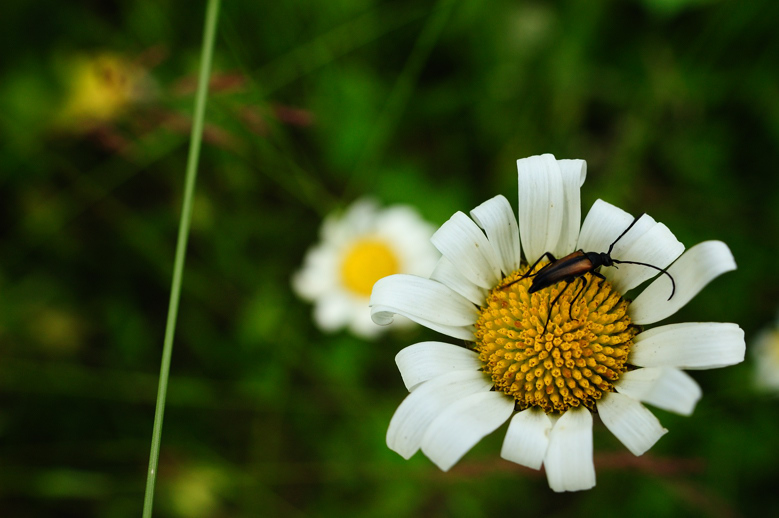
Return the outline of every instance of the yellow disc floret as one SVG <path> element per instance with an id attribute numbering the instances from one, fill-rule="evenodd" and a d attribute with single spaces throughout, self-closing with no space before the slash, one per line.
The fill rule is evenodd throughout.
<path id="1" fill-rule="evenodd" d="M 371 293 L 373 286 L 379 279 L 399 272 L 400 265 L 396 253 L 383 241 L 376 239 L 364 239 L 356 242 L 345 251 L 341 265 L 341 276 L 344 286 L 350 291 L 357 295 L 368 297 Z"/>
<path id="2" fill-rule="evenodd" d="M 614 382 L 627 370 L 626 361 L 634 336 L 638 333 L 627 314 L 628 302 L 606 281 L 587 274 L 575 280 L 550 309 L 550 304 L 567 285 L 563 281 L 528 295 L 532 277 L 518 280 L 527 268 L 511 275 L 490 292 L 476 324 L 476 349 L 484 366 L 484 371 L 490 374 L 496 389 L 514 397 L 520 409 L 536 406 L 548 412 L 560 412 L 582 405 L 593 410 L 595 403 L 604 393 L 614 391 Z"/>

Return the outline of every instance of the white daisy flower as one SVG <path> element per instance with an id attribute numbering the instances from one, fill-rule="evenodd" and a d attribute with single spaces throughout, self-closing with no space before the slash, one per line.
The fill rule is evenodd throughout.
<path id="1" fill-rule="evenodd" d="M 755 384 L 758 389 L 767 392 L 779 393 L 779 319 L 771 325 L 760 331 L 751 346 L 752 357 L 755 363 Z"/>
<path id="2" fill-rule="evenodd" d="M 667 431 L 641 402 L 689 416 L 702 393 L 697 383 L 680 369 L 709 369 L 742 362 L 745 350 L 743 330 L 731 323 L 687 323 L 664 325 L 643 331 L 637 326 L 651 325 L 675 313 L 714 278 L 737 267 L 727 245 L 718 241 L 703 242 L 686 251 L 666 226 L 643 214 L 616 243 L 610 253 L 614 260 L 643 262 L 668 271 L 669 277 L 647 266 L 628 264 L 602 268 L 603 281 L 588 273 L 570 283 L 558 282 L 529 294 L 534 277 L 527 267 L 548 252 L 559 258 L 577 250 L 604 252 L 635 221 L 631 215 L 603 201 L 596 201 L 580 228 L 580 189 L 587 171 L 583 160 L 557 160 L 550 154 L 518 160 L 519 202 L 518 221 L 507 199 L 500 195 L 471 210 L 471 219 L 459 211 L 435 233 L 431 241 L 443 255 L 430 278 L 396 274 L 376 282 L 371 298 L 372 318 L 384 325 L 400 314 L 453 338 L 468 341 L 467 348 L 440 342 L 422 342 L 403 349 L 395 358 L 409 394 L 394 414 L 387 433 L 388 446 L 407 459 L 420 449 L 443 470 L 448 470 L 482 438 L 511 418 L 500 456 L 536 470 L 544 466 L 550 487 L 556 491 L 578 491 L 595 486 L 592 431 L 594 415 L 598 414 L 605 425 L 634 455 L 642 455 Z M 658 275 L 631 303 L 623 294 Z"/>
<path id="3" fill-rule="evenodd" d="M 394 274 L 430 275 L 440 255 L 429 242 L 435 227 L 428 223 L 411 207 L 398 205 L 380 209 L 373 200 L 363 199 L 355 202 L 341 214 L 332 214 L 325 218 L 320 231 L 322 241 L 307 251 L 303 267 L 292 278 L 293 288 L 301 298 L 314 303 L 314 320 L 323 331 L 331 332 L 347 327 L 355 334 L 364 338 L 373 338 L 387 329 L 372 322 L 367 306 L 373 285 L 378 279 Z M 406 318 L 395 323 L 395 327 L 407 326 L 413 323 Z"/>

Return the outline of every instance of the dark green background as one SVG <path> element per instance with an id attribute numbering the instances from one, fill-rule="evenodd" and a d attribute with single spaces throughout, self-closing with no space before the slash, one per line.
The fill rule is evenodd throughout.
<path id="1" fill-rule="evenodd" d="M 585 212 L 597 197 L 665 222 L 687 246 L 717 238 L 730 245 L 740 269 L 715 281 L 668 322 L 727 321 L 740 323 L 749 338 L 774 318 L 777 308 L 779 112 L 779 4 L 773 1 L 633 0 L 438 2 L 347 0 L 308 2 L 225 1 L 222 5 L 213 72 L 238 84 L 211 92 L 174 353 L 155 506 L 159 517 L 352 516 L 769 516 L 779 513 L 775 482 L 779 476 L 779 402 L 752 389 L 753 361 L 722 370 L 693 372 L 705 395 L 690 419 L 655 410 L 669 432 L 648 454 L 636 459 L 599 423 L 594 430 L 598 486 L 587 492 L 555 495 L 542 475 L 498 458 L 505 426 L 483 441 L 447 474 L 419 454 L 408 462 L 386 448 L 383 438 L 391 415 L 406 393 L 392 358 L 407 344 L 442 337 L 425 329 L 368 343 L 346 334 L 322 335 L 311 322 L 311 307 L 291 294 L 289 279 L 316 238 L 322 216 L 366 193 L 388 203 L 410 203 L 435 225 L 500 193 L 516 204 L 516 159 L 545 152 L 588 161 L 588 178 L 581 193 Z M 162 0 L 68 2 L 11 0 L 0 7 L 0 440 L 0 515 L 17 517 L 140 517 L 187 150 L 192 93 L 181 86 L 197 74 L 205 3 Z M 105 134 L 66 134 L 51 130 L 51 119 L 63 102 L 62 74 L 72 56 L 103 51 L 160 58 L 150 71 L 159 88 L 155 99 L 133 108 L 102 130 L 126 143 L 120 152 L 105 143 Z M 240 116 L 248 109 L 264 115 L 264 128 L 258 132 Z"/>

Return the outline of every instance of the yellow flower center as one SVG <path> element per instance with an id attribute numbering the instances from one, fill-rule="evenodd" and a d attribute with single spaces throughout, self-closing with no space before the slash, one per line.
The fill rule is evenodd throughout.
<path id="1" fill-rule="evenodd" d="M 528 295 L 532 277 L 517 281 L 528 268 L 524 267 L 506 278 L 490 292 L 476 324 L 476 349 L 484 366 L 484 371 L 490 374 L 496 389 L 514 397 L 520 409 L 537 406 L 548 412 L 560 412 L 582 405 L 594 410 L 595 401 L 605 393 L 614 391 L 614 382 L 628 369 L 625 364 L 634 336 L 639 332 L 627 315 L 628 302 L 606 281 L 587 274 L 577 279 L 568 286 L 563 281 Z M 564 288 L 564 293 L 550 309 L 550 304 Z"/>
<path id="2" fill-rule="evenodd" d="M 385 243 L 377 239 L 365 239 L 355 243 L 345 252 L 341 267 L 341 276 L 343 283 L 349 291 L 361 296 L 370 297 L 373 286 L 379 279 L 399 272 L 399 261 L 394 251 Z"/>
<path id="3" fill-rule="evenodd" d="M 107 55 L 82 63 L 73 80 L 72 95 L 64 111 L 71 117 L 92 119 L 96 121 L 106 121 L 116 116 L 130 101 L 133 87 L 138 75 L 129 64 L 117 57 Z"/>

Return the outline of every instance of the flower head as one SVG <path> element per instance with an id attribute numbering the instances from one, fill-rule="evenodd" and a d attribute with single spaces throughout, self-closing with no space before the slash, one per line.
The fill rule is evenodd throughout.
<path id="1" fill-rule="evenodd" d="M 641 329 L 674 314 L 714 278 L 737 267 L 727 246 L 720 241 L 703 242 L 686 251 L 665 225 L 644 214 L 638 218 L 598 199 L 580 227 L 580 188 L 586 176 L 586 163 L 580 160 L 556 160 L 551 154 L 518 160 L 519 202 L 518 219 L 504 196 L 492 198 L 471 211 L 471 219 L 459 211 L 433 235 L 432 242 L 443 255 L 429 279 L 397 274 L 376 282 L 371 298 L 372 316 L 377 323 L 389 323 L 397 313 L 449 336 L 468 341 L 466 347 L 439 342 L 419 342 L 400 351 L 395 360 L 410 393 L 394 414 L 386 436 L 389 447 L 407 459 L 420 449 L 443 470 L 447 470 L 481 439 L 511 418 L 500 455 L 504 458 L 537 470 L 544 465 L 550 487 L 556 491 L 576 491 L 595 486 L 592 433 L 594 414 L 635 456 L 645 453 L 667 430 L 641 402 L 684 415 L 691 414 L 702 393 L 697 383 L 680 369 L 708 369 L 742 362 L 745 349 L 743 330 L 731 323 L 681 323 Z M 623 294 L 656 277 L 631 303 Z M 570 263 L 549 263 L 579 250 L 600 255 L 574 254 Z"/>
<path id="2" fill-rule="evenodd" d="M 133 103 L 148 97 L 153 87 L 150 77 L 144 68 L 120 56 L 109 53 L 103 53 L 92 57 L 80 57 L 68 65 L 69 74 L 67 98 L 58 116 L 58 124 L 69 131 L 78 131 L 87 130 L 117 118 Z"/>
<path id="3" fill-rule="evenodd" d="M 354 203 L 342 214 L 328 215 L 321 228 L 321 241 L 307 252 L 302 269 L 293 276 L 292 285 L 299 296 L 314 303 L 314 320 L 321 329 L 331 332 L 347 326 L 356 335 L 367 338 L 373 338 L 387 329 L 373 323 L 366 309 L 374 283 L 381 278 L 394 274 L 429 275 L 440 255 L 429 243 L 434 227 L 422 219 L 412 207 L 398 205 L 380 209 L 374 201 L 364 199 Z M 409 325 L 411 321 L 406 319 L 396 322 L 400 326 Z"/>

